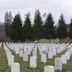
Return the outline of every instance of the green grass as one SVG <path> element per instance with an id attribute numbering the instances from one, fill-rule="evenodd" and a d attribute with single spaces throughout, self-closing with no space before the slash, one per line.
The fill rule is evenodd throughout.
<path id="1" fill-rule="evenodd" d="M 29 61 L 27 62 L 22 60 L 24 59 L 22 57 L 18 57 L 20 56 L 18 55 L 13 51 L 11 49 L 11 51 L 14 56 L 15 62 L 18 62 L 20 65 L 20 72 L 44 72 L 44 66 L 49 65 L 53 65 L 54 66 L 55 59 L 56 57 L 60 57 L 61 55 L 65 53 L 65 51 L 61 53 L 58 53 L 57 56 L 54 56 L 53 59 L 47 59 L 47 63 L 43 63 L 41 62 L 41 58 L 39 54 L 39 52 L 38 50 L 37 57 L 37 68 L 33 69 L 29 67 Z M 8 65 L 5 53 L 3 48 L 0 48 L 0 72 L 11 72 L 10 69 L 10 67 Z M 63 70 L 61 71 L 54 71 L 57 72 L 72 72 L 72 55 L 71 57 L 67 64 L 63 64 Z M 32 53 L 29 57 L 29 59 L 31 55 L 32 57 Z"/>
<path id="2" fill-rule="evenodd" d="M 58 55 L 53 58 L 54 59 L 49 59 L 48 58 L 47 63 L 43 63 L 42 64 L 41 59 L 38 51 L 37 56 L 37 68 L 33 69 L 29 67 L 29 60 L 28 62 L 22 61 L 24 60 L 20 57 L 19 56 L 18 54 L 17 56 L 13 50 L 12 52 L 15 57 L 15 62 L 16 62 L 20 63 L 21 69 L 20 67 L 21 71 L 22 72 L 44 72 L 44 66 L 49 65 L 53 65 L 54 67 L 54 63 L 55 59 L 54 61 L 55 57 L 59 57 L 63 54 L 66 53 L 64 52 L 66 51 L 62 52 L 62 54 L 60 53 L 61 54 L 56 54 Z M 54 71 L 57 72 L 72 72 L 72 55 L 71 57 L 67 64 L 63 65 L 63 70 L 61 71 Z"/>
<path id="3" fill-rule="evenodd" d="M 10 72 L 10 67 L 8 65 L 6 57 L 5 52 L 3 48 L 3 46 L 1 46 L 0 51 L 0 72 Z"/>

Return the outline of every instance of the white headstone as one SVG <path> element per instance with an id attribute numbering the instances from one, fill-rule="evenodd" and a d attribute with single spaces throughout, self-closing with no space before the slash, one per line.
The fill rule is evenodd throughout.
<path id="1" fill-rule="evenodd" d="M 44 67 L 44 72 L 54 72 L 54 66 L 51 66 L 49 65 Z"/>
<path id="2" fill-rule="evenodd" d="M 11 67 L 11 72 L 20 72 L 20 64 L 18 63 L 13 63 Z"/>
<path id="3" fill-rule="evenodd" d="M 33 56 L 37 56 L 37 48 L 34 48 L 32 52 Z"/>
<path id="4" fill-rule="evenodd" d="M 60 48 L 57 48 L 57 53 L 60 53 L 61 52 Z"/>
<path id="5" fill-rule="evenodd" d="M 67 57 L 64 55 L 61 56 L 62 62 L 64 64 L 68 63 L 67 62 Z"/>
<path id="6" fill-rule="evenodd" d="M 28 53 L 24 53 L 23 56 L 23 61 L 28 61 Z"/>
<path id="7" fill-rule="evenodd" d="M 55 70 L 63 71 L 62 70 L 62 60 L 59 56 L 59 58 L 55 58 Z"/>
<path id="8" fill-rule="evenodd" d="M 56 48 L 53 48 L 52 51 L 53 56 L 56 56 Z"/>
<path id="9" fill-rule="evenodd" d="M 45 62 L 47 62 L 47 58 L 46 54 L 41 54 L 41 62 L 47 63 Z"/>
<path id="10" fill-rule="evenodd" d="M 68 61 L 69 59 L 70 61 L 70 56 L 71 56 L 69 51 L 68 50 L 65 54 L 65 55 Z"/>
<path id="11" fill-rule="evenodd" d="M 13 55 L 9 55 L 8 58 L 8 65 L 11 66 L 14 62 L 14 56 Z"/>
<path id="12" fill-rule="evenodd" d="M 25 45 L 24 50 L 24 52 L 27 52 L 28 49 Z"/>
<path id="13" fill-rule="evenodd" d="M 20 49 L 19 52 L 19 56 L 22 57 L 23 57 L 23 53 L 24 54 L 22 49 Z"/>
<path id="14" fill-rule="evenodd" d="M 19 48 L 15 48 L 16 55 L 17 54 L 19 54 Z"/>
<path id="15" fill-rule="evenodd" d="M 52 59 L 53 57 L 52 51 L 50 49 L 48 52 L 48 59 Z"/>
<path id="16" fill-rule="evenodd" d="M 37 60 L 36 56 L 32 56 L 31 58 L 30 56 L 30 68 L 36 68 L 37 66 Z"/>

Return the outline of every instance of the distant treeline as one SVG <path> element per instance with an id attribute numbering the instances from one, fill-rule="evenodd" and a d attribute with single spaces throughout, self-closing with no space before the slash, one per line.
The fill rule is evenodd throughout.
<path id="1" fill-rule="evenodd" d="M 68 25 L 66 24 L 62 13 L 61 15 L 57 25 L 55 27 L 54 24 L 55 22 L 54 21 L 51 13 L 50 13 L 46 16 L 46 20 L 44 21 L 43 21 L 40 13 L 39 10 L 36 10 L 35 15 L 33 22 L 33 25 L 30 19 L 30 13 L 27 13 L 26 17 L 25 15 L 25 19 L 24 24 L 22 21 L 19 13 L 14 16 L 16 17 L 12 18 L 12 16 L 11 12 L 6 12 L 5 16 L 5 20 L 4 25 L 5 23 L 5 28 L 6 36 L 11 39 L 11 41 L 17 42 L 18 41 L 23 42 L 28 40 L 29 41 L 33 41 L 41 39 L 56 39 L 57 38 L 61 39 L 68 38 L 66 37 L 72 38 L 72 18 L 70 24 Z"/>

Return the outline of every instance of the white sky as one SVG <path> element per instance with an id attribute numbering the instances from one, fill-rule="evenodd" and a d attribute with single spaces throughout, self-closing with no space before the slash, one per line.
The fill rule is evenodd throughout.
<path id="1" fill-rule="evenodd" d="M 35 9 L 39 9 L 41 13 L 42 16 L 45 12 L 46 13 L 49 14 L 47 13 L 51 12 L 53 16 L 56 23 L 57 23 L 58 20 L 62 12 L 64 15 L 65 19 L 67 23 L 69 23 L 71 18 L 72 18 L 72 0 L 0 0 L 0 23 L 2 21 L 3 23 L 4 19 L 4 15 L 6 11 L 11 11 L 13 16 L 15 16 L 15 13 L 16 15 L 19 11 L 20 12 L 22 20 L 24 21 L 24 17 L 27 12 L 30 12 L 31 13 L 31 17 L 33 20 L 33 14 L 34 16 Z"/>

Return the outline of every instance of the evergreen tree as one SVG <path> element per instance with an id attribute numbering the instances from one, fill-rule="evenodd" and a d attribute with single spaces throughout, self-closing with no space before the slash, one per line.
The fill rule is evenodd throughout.
<path id="1" fill-rule="evenodd" d="M 12 33 L 10 34 L 12 39 L 12 40 L 17 41 L 21 41 L 22 37 L 22 22 L 19 14 L 17 14 L 14 19 L 10 28 L 11 28 L 10 32 Z"/>
<path id="2" fill-rule="evenodd" d="M 67 30 L 65 22 L 63 15 L 64 14 L 61 14 L 58 24 L 57 33 L 57 37 L 61 39 L 67 37 Z"/>
<path id="3" fill-rule="evenodd" d="M 30 18 L 30 14 L 29 12 L 26 16 L 23 28 L 23 40 L 32 40 L 32 30 Z"/>
<path id="4" fill-rule="evenodd" d="M 33 38 L 36 40 L 40 39 L 41 37 L 42 23 L 42 20 L 39 10 L 36 10 L 35 15 L 34 21 L 33 32 Z"/>
<path id="5" fill-rule="evenodd" d="M 12 16 L 11 12 L 6 12 L 5 15 L 5 20 L 4 25 L 5 23 L 5 29 L 6 35 L 8 38 L 10 34 L 9 29 L 10 31 L 10 26 L 12 22 Z"/>
<path id="6" fill-rule="evenodd" d="M 51 38 L 55 38 L 54 29 L 54 21 L 51 13 L 49 13 L 46 19 L 44 26 L 44 37 L 50 39 Z"/>
<path id="7" fill-rule="evenodd" d="M 72 38 L 72 18 L 71 20 L 69 32 L 69 38 Z"/>

